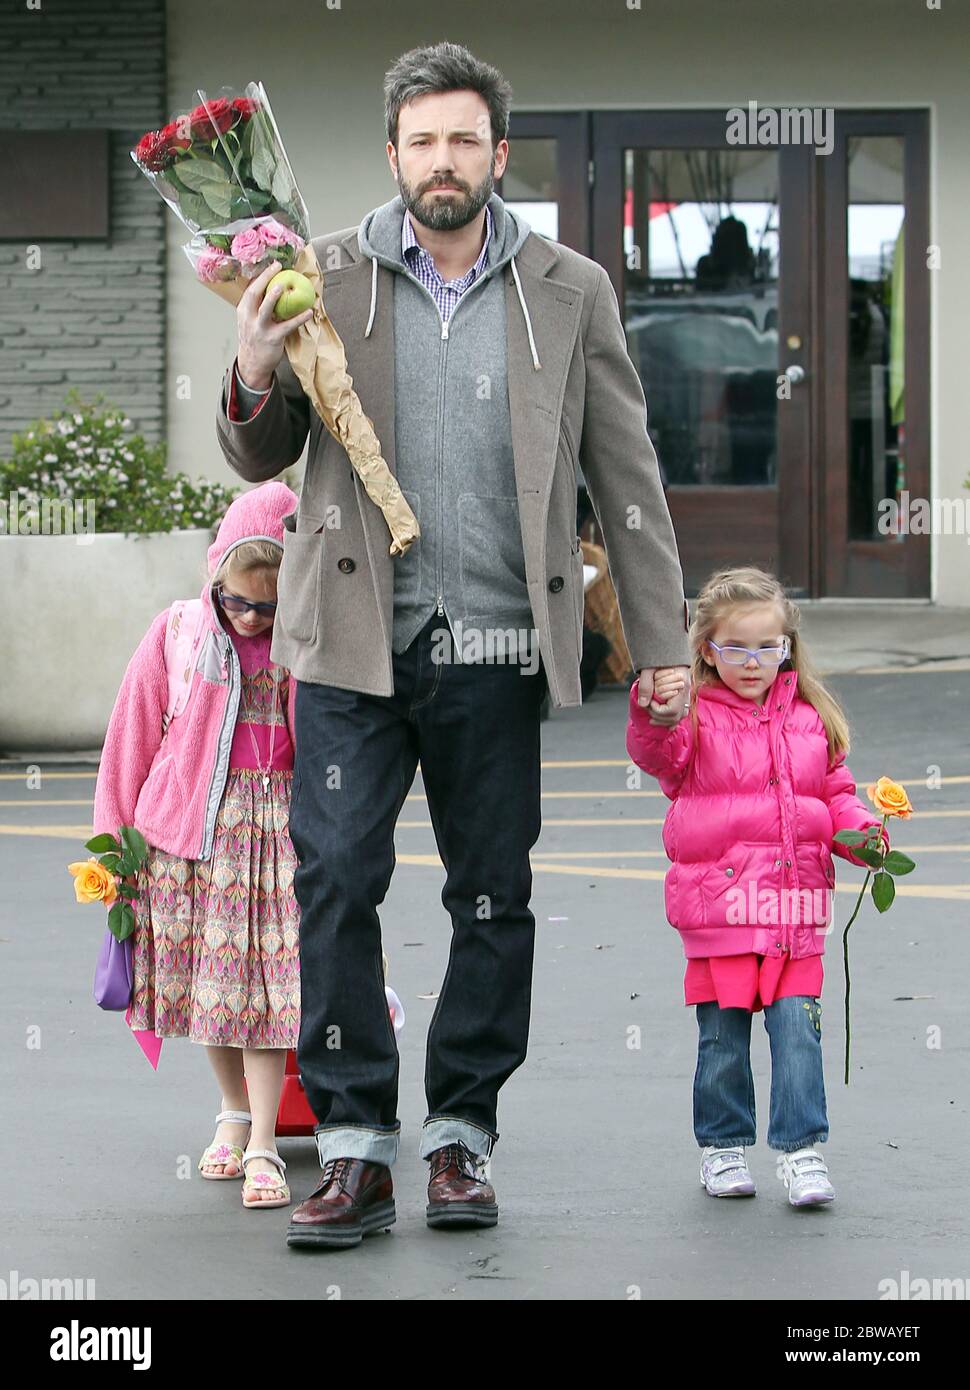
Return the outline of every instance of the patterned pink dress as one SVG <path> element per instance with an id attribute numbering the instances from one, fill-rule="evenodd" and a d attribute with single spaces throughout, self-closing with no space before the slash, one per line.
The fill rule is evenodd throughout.
<path id="1" fill-rule="evenodd" d="M 211 859 L 190 861 L 152 847 L 139 872 L 133 951 L 134 982 L 130 1028 L 154 1030 L 158 1037 L 186 1037 L 201 1044 L 261 1048 L 295 1048 L 300 1018 L 299 909 L 292 886 L 297 859 L 288 832 L 294 750 L 286 720 L 288 673 L 270 661 L 271 630 L 253 637 L 243 636 L 225 623 L 241 662 L 242 689 L 225 790 L 216 820 Z M 273 759 L 267 788 L 258 770 L 250 730 L 265 768 L 274 726 Z M 274 675 L 279 681 L 273 712 Z"/>

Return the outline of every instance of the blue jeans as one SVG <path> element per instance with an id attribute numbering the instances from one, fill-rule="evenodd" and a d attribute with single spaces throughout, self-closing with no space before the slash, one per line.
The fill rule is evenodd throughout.
<path id="1" fill-rule="evenodd" d="M 397 1158 L 399 1057 L 384 993 L 378 908 L 387 893 L 395 863 L 394 829 L 420 760 L 427 806 L 446 876 L 441 898 L 453 926 L 449 962 L 427 1035 L 425 1086 L 428 1111 L 421 1135 L 420 1156 L 460 1140 L 481 1160 L 489 1157 L 497 1137 L 496 1116 L 498 1089 L 526 1057 L 530 1021 L 535 922 L 529 907 L 532 885 L 530 850 L 540 834 L 540 713 L 547 682 L 541 659 L 534 673 L 516 663 L 435 661 L 434 633 L 446 631 L 446 620 L 433 615 L 405 652 L 393 655 L 394 695 L 376 696 L 323 684 L 297 682 L 295 713 L 295 759 L 289 830 L 298 861 L 293 884 L 300 907 L 301 1023 L 296 1057 L 308 1100 L 318 1122 L 315 1131 L 319 1159 L 351 1157 L 389 1165 Z"/>
<path id="2" fill-rule="evenodd" d="M 771 1059 L 770 1114 L 767 1141 L 769 1148 L 787 1152 L 828 1139 L 828 1126 L 821 1051 L 820 1008 L 818 1000 L 808 996 L 785 996 L 764 1008 L 764 1023 L 769 1036 Z M 699 1034 L 697 1066 L 693 1085 L 694 1133 L 699 1147 L 753 1146 L 756 1142 L 755 1094 L 750 1059 L 751 1012 L 741 1008 L 721 1008 L 713 1001 L 696 1005 Z"/>

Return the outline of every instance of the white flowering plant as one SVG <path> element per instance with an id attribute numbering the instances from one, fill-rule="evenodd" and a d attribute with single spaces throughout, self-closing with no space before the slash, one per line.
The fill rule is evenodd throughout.
<path id="1" fill-rule="evenodd" d="M 39 520 L 44 501 L 84 507 L 93 504 L 97 531 L 143 534 L 215 527 L 238 491 L 207 479 L 191 480 L 187 474 L 166 472 L 164 444 L 151 445 L 142 435 L 131 432 L 132 421 L 101 394 L 86 403 L 75 387 L 67 393 L 65 408 L 51 418 L 34 421 L 26 432 L 13 435 L 11 456 L 0 463 L 0 499 L 16 495 L 21 524 Z"/>

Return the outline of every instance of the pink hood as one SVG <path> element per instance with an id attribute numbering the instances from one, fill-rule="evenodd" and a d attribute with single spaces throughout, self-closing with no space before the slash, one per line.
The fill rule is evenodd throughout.
<path id="1" fill-rule="evenodd" d="M 835 878 L 832 851 L 857 864 L 862 862 L 832 838 L 836 831 L 881 824 L 881 818 L 860 801 L 843 753 L 829 766 L 826 734 L 818 711 L 798 693 L 796 671 L 782 667 L 762 707 L 719 683 L 701 686 L 696 693 L 697 735 L 688 715 L 672 728 L 653 724 L 637 703 L 637 681 L 631 689 L 626 747 L 635 764 L 657 777 L 671 803 L 663 828 L 663 845 L 672 864 L 665 878 L 665 906 L 669 922 L 680 931 L 687 958 L 750 953 L 799 957 L 823 953 Z"/>
<path id="2" fill-rule="evenodd" d="M 168 676 L 163 655 L 168 608 L 158 614 L 130 660 L 108 724 L 95 790 L 94 833 L 108 832 L 117 835 L 120 824 L 135 825 L 150 845 L 191 860 L 210 857 L 215 819 L 224 790 L 241 686 L 238 657 L 213 601 L 210 581 L 222 559 L 241 542 L 259 537 L 283 544 L 283 517 L 295 513 L 299 500 L 292 490 L 275 480 L 241 494 L 227 509 L 207 554 L 209 576 L 200 593 L 209 633 L 201 648 L 187 705 L 163 738 L 162 718 L 168 704 Z M 290 679 L 287 714 L 290 737 L 294 739 L 295 680 Z"/>

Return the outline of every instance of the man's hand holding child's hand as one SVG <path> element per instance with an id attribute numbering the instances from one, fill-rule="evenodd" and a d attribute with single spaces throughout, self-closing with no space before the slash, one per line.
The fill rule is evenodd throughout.
<path id="1" fill-rule="evenodd" d="M 689 667 L 643 668 L 638 674 L 638 705 L 649 709 L 651 723 L 671 726 L 676 725 L 687 712 L 690 677 Z"/>

